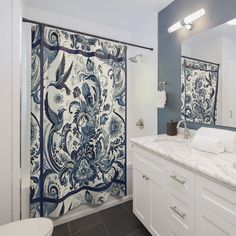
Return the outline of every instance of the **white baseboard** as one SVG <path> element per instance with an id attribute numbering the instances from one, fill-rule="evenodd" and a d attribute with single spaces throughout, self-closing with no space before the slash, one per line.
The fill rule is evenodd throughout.
<path id="1" fill-rule="evenodd" d="M 95 213 L 108 208 L 115 206 L 128 201 L 132 200 L 133 196 L 132 195 L 128 195 L 120 199 L 119 199 L 112 197 L 107 202 L 102 205 L 95 207 L 90 207 L 86 205 L 79 207 L 73 210 L 72 210 L 63 216 L 59 217 L 58 219 L 54 220 L 54 226 L 57 226 L 74 220 L 91 214 Z"/>

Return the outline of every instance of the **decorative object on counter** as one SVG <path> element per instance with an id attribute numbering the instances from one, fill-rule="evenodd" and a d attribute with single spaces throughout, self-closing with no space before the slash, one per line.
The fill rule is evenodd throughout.
<path id="1" fill-rule="evenodd" d="M 214 139 L 218 139 L 223 143 L 225 151 L 231 153 L 235 151 L 236 149 L 236 132 L 222 129 L 210 128 L 200 127 L 202 128 L 198 129 L 195 135 L 195 137 L 206 137 Z"/>
<path id="2" fill-rule="evenodd" d="M 181 61 L 181 83 L 182 91 L 181 98 L 182 104 L 181 113 L 182 119 L 186 119 L 186 121 L 193 122 L 208 124 L 215 124 L 216 122 L 217 95 L 218 91 L 219 64 L 217 64 L 196 59 L 182 56 Z"/>
<path id="3" fill-rule="evenodd" d="M 201 9 L 188 16 L 184 18 L 184 19 L 177 22 L 170 27 L 168 28 L 168 32 L 171 33 L 176 31 L 184 27 L 188 30 L 191 30 L 193 27 L 193 22 L 201 17 L 205 15 L 205 10 L 203 9 Z"/>
<path id="4" fill-rule="evenodd" d="M 181 124 L 183 123 L 184 125 L 184 139 L 188 139 L 190 135 L 190 132 L 188 128 L 187 129 L 187 125 L 186 120 L 182 120 L 184 119 L 180 120 L 177 124 L 176 129 L 177 127 L 177 131 L 179 129 Z"/>
<path id="5" fill-rule="evenodd" d="M 144 127 L 144 123 L 143 119 L 139 119 L 137 123 L 136 121 L 136 126 L 140 128 L 141 129 L 145 128 Z"/>
<path id="6" fill-rule="evenodd" d="M 212 137 L 209 137 L 201 135 L 195 135 L 195 136 L 193 139 L 191 146 L 196 149 L 202 151 L 216 154 L 224 152 L 224 145 L 222 141 L 220 139 Z"/>
<path id="7" fill-rule="evenodd" d="M 165 88 L 166 82 L 164 81 L 160 81 L 159 84 L 162 85 L 163 89 L 164 90 L 158 90 L 157 93 L 157 108 L 164 108 L 167 100 L 166 90 Z"/>
<path id="8" fill-rule="evenodd" d="M 167 133 L 166 131 L 167 135 L 172 136 L 178 135 L 177 134 L 177 123 L 178 122 L 171 120 L 167 122 Z"/>

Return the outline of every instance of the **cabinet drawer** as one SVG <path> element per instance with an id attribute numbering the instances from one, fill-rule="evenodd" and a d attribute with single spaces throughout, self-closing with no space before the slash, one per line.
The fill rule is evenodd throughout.
<path id="1" fill-rule="evenodd" d="M 133 167 L 136 169 L 140 170 L 140 171 L 145 173 L 146 171 L 146 174 L 150 172 L 149 171 L 151 167 L 151 166 L 146 160 L 145 162 L 145 157 L 144 157 L 137 153 L 134 153 L 135 155 L 133 159 Z"/>
<path id="2" fill-rule="evenodd" d="M 153 164 L 161 165 L 162 167 L 166 165 L 166 163 L 167 163 L 169 162 L 165 160 L 157 155 L 138 147 L 134 147 L 133 150 L 134 159 L 137 154 L 140 158 L 141 156 L 143 160 L 147 162 L 149 162 Z"/>
<path id="3" fill-rule="evenodd" d="M 229 222 L 236 226 L 236 192 L 226 188 L 207 179 L 199 176 L 197 176 L 196 182 L 197 202 L 201 204 L 203 206 L 209 209 Z"/>
<path id="4" fill-rule="evenodd" d="M 183 230 L 180 226 L 179 228 L 179 225 L 174 224 L 172 221 L 168 220 L 168 222 L 167 220 L 168 224 L 166 232 L 166 234 L 164 235 L 169 236 L 192 236 L 194 235 L 190 235 L 184 231 Z"/>
<path id="5" fill-rule="evenodd" d="M 186 195 L 192 198 L 193 199 L 195 199 L 195 174 L 177 165 L 175 165 L 170 162 L 168 164 L 168 184 L 174 188 L 181 193 Z"/>
<path id="6" fill-rule="evenodd" d="M 195 233 L 195 226 L 194 228 L 195 222 L 195 202 L 189 197 L 181 193 L 174 188 L 170 186 L 168 188 L 168 222 L 171 222 L 175 227 L 177 231 L 183 233 L 179 235 L 193 236 Z"/>
<path id="7" fill-rule="evenodd" d="M 134 153 L 133 166 L 135 168 L 139 170 L 143 173 L 144 177 L 144 178 L 151 179 L 155 182 L 163 185 L 166 181 L 164 167 L 162 162 L 155 162 L 155 163 L 148 159 L 147 158 L 146 156 L 143 156 L 138 153 Z"/>
<path id="8" fill-rule="evenodd" d="M 196 235 L 199 236 L 235 236 L 236 234 L 236 227 L 231 224 L 227 221 L 221 218 L 219 215 L 215 214 L 211 211 L 204 207 L 203 207 L 199 204 L 197 204 L 196 211 Z"/>

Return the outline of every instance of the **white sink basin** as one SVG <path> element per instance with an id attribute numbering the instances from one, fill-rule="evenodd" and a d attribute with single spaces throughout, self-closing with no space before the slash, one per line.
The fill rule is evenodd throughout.
<path id="1" fill-rule="evenodd" d="M 175 139 L 168 138 L 164 139 L 154 139 L 153 142 L 161 148 L 168 151 L 168 150 L 174 153 L 184 151 L 184 152 L 189 151 L 190 151 L 191 145 L 191 144 L 188 140 L 182 139 Z"/>

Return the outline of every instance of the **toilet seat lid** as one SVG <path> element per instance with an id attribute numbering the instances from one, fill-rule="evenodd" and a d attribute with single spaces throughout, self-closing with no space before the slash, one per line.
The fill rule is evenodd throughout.
<path id="1" fill-rule="evenodd" d="M 31 235 L 38 236 L 47 236 L 52 234 L 53 228 L 53 223 L 50 219 L 44 218 L 32 218 L 34 219 L 29 219 L 18 221 L 8 224 L 1 226 L 0 227 L 0 235 L 3 236 L 33 236 Z"/>

